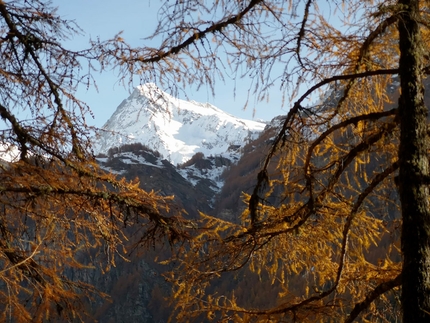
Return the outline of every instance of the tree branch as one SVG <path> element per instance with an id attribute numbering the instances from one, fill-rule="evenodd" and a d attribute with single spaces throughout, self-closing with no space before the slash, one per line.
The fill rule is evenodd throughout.
<path id="1" fill-rule="evenodd" d="M 313 0 L 308 0 L 306 3 L 302 22 L 300 30 L 298 34 L 297 44 L 297 48 L 296 53 L 297 51 L 297 56 L 300 66 L 304 69 L 306 69 L 303 63 L 300 55 L 301 43 L 305 35 L 305 27 L 308 19 L 310 6 Z"/>
<path id="2" fill-rule="evenodd" d="M 361 64 L 373 41 L 391 25 L 397 21 L 397 16 L 390 16 L 378 25 L 368 36 L 361 47 L 358 60 L 356 64 L 355 73 L 335 76 L 323 80 L 312 87 L 296 101 L 293 107 L 289 112 L 286 118 L 282 128 L 275 140 L 271 150 L 267 156 L 263 169 L 267 170 L 268 165 L 276 150 L 279 143 L 289 127 L 291 121 L 294 116 L 301 108 L 301 103 L 313 92 L 323 86 L 339 80 L 353 80 L 364 77 L 380 75 L 398 74 L 398 69 L 384 69 L 359 73 L 357 73 L 359 65 Z M 338 103 L 341 105 L 348 95 L 349 90 L 352 86 L 351 81 L 346 88 L 345 93 Z M 310 5 L 310 0 L 309 1 L 306 6 Z"/>
<path id="3" fill-rule="evenodd" d="M 279 144 L 286 134 L 287 130 L 289 129 L 294 117 L 302 108 L 301 104 L 306 97 L 319 88 L 334 81 L 353 79 L 378 75 L 389 75 L 398 73 L 397 69 L 385 69 L 352 74 L 334 76 L 330 78 L 325 79 L 312 87 L 295 102 L 293 107 L 287 115 L 282 127 L 275 139 L 271 149 L 267 155 L 264 165 L 261 171 L 258 174 L 263 176 L 258 176 L 256 185 L 251 196 L 249 206 L 250 213 L 254 219 L 257 219 L 256 208 L 260 199 L 258 193 L 264 186 L 268 180 L 267 171 L 270 161 L 276 152 Z"/>
<path id="4" fill-rule="evenodd" d="M 360 66 L 364 63 L 367 56 L 368 56 L 371 45 L 377 38 L 379 36 L 390 26 L 394 24 L 398 19 L 398 15 L 393 15 L 382 21 L 367 37 L 363 43 L 360 49 L 358 58 L 355 64 L 354 72 L 356 73 L 360 70 Z M 351 89 L 354 83 L 355 79 L 351 79 L 346 86 L 343 95 L 340 99 L 338 103 L 337 109 L 339 109 L 348 96 Z"/>
<path id="5" fill-rule="evenodd" d="M 393 115 L 397 112 L 397 108 L 396 108 L 386 111 L 370 113 L 369 114 L 361 115 L 348 119 L 335 125 L 331 127 L 319 136 L 311 145 L 308 150 L 307 155 L 305 160 L 304 171 L 305 174 L 308 174 L 308 170 L 311 157 L 312 153 L 316 146 L 320 143 L 332 133 L 337 130 L 345 127 L 351 124 L 356 124 L 360 121 L 369 120 L 373 120 L 378 119 L 392 115 Z"/>
<path id="6" fill-rule="evenodd" d="M 285 304 L 271 310 L 263 311 L 251 311 L 247 313 L 257 315 L 268 315 L 280 314 L 288 312 L 294 312 L 302 307 L 314 302 L 322 299 L 333 293 L 336 289 L 340 281 L 344 266 L 349 234 L 353 219 L 354 219 L 359 209 L 368 195 L 386 178 L 391 174 L 398 169 L 398 163 L 396 162 L 391 165 L 382 172 L 376 175 L 371 182 L 366 188 L 357 198 L 344 225 L 340 255 L 339 264 L 333 286 L 317 295 L 313 296 L 293 305 L 287 306 Z M 369 302 L 366 307 L 377 297 L 388 290 L 385 285 L 384 285 L 372 293 L 365 300 Z M 392 288 L 400 284 L 400 278 L 398 276 L 394 281 L 398 284 L 391 287 Z M 359 312 L 365 308 L 362 304 L 360 310 L 355 317 L 359 314 Z M 292 231 L 296 228 L 291 228 L 287 231 Z M 270 235 L 273 235 L 277 233 L 271 232 Z"/>
<path id="7" fill-rule="evenodd" d="M 246 8 L 235 15 L 226 20 L 222 20 L 215 23 L 205 29 L 205 30 L 196 32 L 191 36 L 181 43 L 176 46 L 174 46 L 167 51 L 159 50 L 157 55 L 146 59 L 136 58 L 126 58 L 130 62 L 153 63 L 162 60 L 167 57 L 177 54 L 188 47 L 195 42 L 200 39 L 205 38 L 209 34 L 220 32 L 224 29 L 230 25 L 235 24 L 241 20 L 247 13 L 257 5 L 264 0 L 252 0 Z"/>
<path id="8" fill-rule="evenodd" d="M 268 165 L 276 150 L 279 143 L 282 139 L 290 125 L 292 121 L 294 116 L 302 109 L 301 103 L 311 94 L 318 89 L 330 83 L 341 80 L 347 80 L 379 75 L 390 75 L 398 73 L 398 69 L 383 69 L 379 70 L 369 71 L 365 72 L 352 74 L 338 75 L 325 79 L 315 85 L 308 90 L 295 102 L 293 107 L 290 110 L 286 117 L 281 130 L 277 136 L 267 157 L 264 165 L 263 169 L 267 169 Z"/>
<path id="9" fill-rule="evenodd" d="M 25 52 L 29 54 L 33 60 L 41 74 L 42 74 L 48 84 L 50 90 L 54 97 L 54 101 L 62 117 L 62 119 L 67 125 L 70 131 L 72 142 L 72 150 L 78 159 L 84 160 L 83 153 L 79 141 L 77 132 L 71 118 L 65 110 L 61 99 L 58 86 L 49 75 L 40 61 L 32 45 L 32 41 L 28 40 L 31 38 L 38 39 L 37 37 L 31 34 L 29 35 L 23 35 L 18 29 L 16 25 L 13 21 L 4 3 L 0 2 L 0 13 L 6 21 L 11 33 L 13 33 L 25 47 Z M 27 150 L 24 144 L 22 155 Z"/>
<path id="10" fill-rule="evenodd" d="M 0 186 L 0 193 L 10 192 L 15 193 L 31 194 L 34 196 L 40 196 L 48 194 L 53 195 L 67 195 L 80 196 L 96 200 L 103 200 L 114 203 L 119 206 L 134 210 L 148 216 L 150 220 L 158 225 L 166 227 L 166 229 L 170 229 L 170 224 L 175 223 L 171 218 L 164 216 L 151 205 L 146 207 L 143 202 L 135 198 L 127 196 L 121 196 L 121 194 L 105 191 L 95 191 L 66 188 L 58 188 L 48 185 L 35 186 L 31 185 L 26 187 L 10 187 Z"/>
<path id="11" fill-rule="evenodd" d="M 397 277 L 392 280 L 384 282 L 380 284 L 367 295 L 365 299 L 361 303 L 357 303 L 344 322 L 345 323 L 352 323 L 363 310 L 367 309 L 372 302 L 377 298 L 386 292 L 392 289 L 401 285 L 401 273 Z"/>

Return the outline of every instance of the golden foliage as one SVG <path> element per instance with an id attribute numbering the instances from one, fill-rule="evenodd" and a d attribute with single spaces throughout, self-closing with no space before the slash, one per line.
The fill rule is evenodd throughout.
<path id="1" fill-rule="evenodd" d="M 398 167 L 399 123 L 396 102 L 398 95 L 396 87 L 400 51 L 397 42 L 399 36 L 397 30 L 400 8 L 385 1 L 343 1 L 323 8 L 313 1 L 255 1 L 244 5 L 238 1 L 217 1 L 213 3 L 185 1 L 173 5 L 166 2 L 160 24 L 154 36 L 169 34 L 159 49 L 133 49 L 107 42 L 98 46 L 111 46 L 113 61 L 130 71 L 139 71 L 144 79 L 156 68 L 160 82 L 173 83 L 172 76 L 182 75 L 182 82 L 200 85 L 213 82 L 212 71 L 222 73 L 223 55 L 227 52 L 226 65 L 235 76 L 251 75 L 257 99 L 264 99 L 275 80 L 281 81 L 281 90 L 291 91 L 291 101 L 308 82 L 313 84 L 293 104 L 279 126 L 271 148 L 258 175 L 255 189 L 243 198 L 248 206 L 239 224 L 202 214 L 195 237 L 170 260 L 179 266 L 166 276 L 174 285 L 175 321 L 264 322 L 329 322 L 350 321 L 360 314 L 363 321 L 389 321 L 400 315 L 397 294 L 402 267 L 399 248 L 399 199 L 395 183 Z M 307 106 L 303 102 L 319 91 L 321 102 Z M 335 26 L 327 20 L 332 14 L 341 16 L 343 26 Z M 203 12 L 198 18 L 188 14 L 192 3 L 194 12 Z M 422 9 L 422 23 L 428 19 L 428 12 Z M 423 23 L 423 38 L 428 38 L 427 26 Z M 217 12 L 209 21 L 204 16 Z M 282 71 L 277 73 L 275 66 L 282 66 Z"/>
<path id="2" fill-rule="evenodd" d="M 0 258 L 4 269 L 0 272 L 2 320 L 41 321 L 64 317 L 71 320 L 82 316 L 77 309 L 78 291 L 92 292 L 92 286 L 68 280 L 66 270 L 115 265 L 115 256 L 124 254 L 127 240 L 123 227 L 134 224 L 141 230 L 139 244 L 151 243 L 167 236 L 171 243 L 188 238 L 188 229 L 195 229 L 193 238 L 179 246 L 172 261 L 179 265 L 165 277 L 174 283 L 175 320 L 207 320 L 243 322 L 326 322 L 351 321 L 360 313 L 363 321 L 388 321 L 399 315 L 396 295 L 402 268 L 399 253 L 399 200 L 395 183 L 398 169 L 399 121 L 396 102 L 398 94 L 392 93 L 399 67 L 398 25 L 408 8 L 388 1 L 334 1 L 326 13 L 315 1 L 187 1 L 165 2 L 155 37 L 161 35 L 163 39 L 160 48 L 132 48 L 119 35 L 110 41 L 93 41 L 91 50 L 79 52 L 66 51 L 57 41 L 74 32 L 74 27 L 58 18 L 43 2 L 0 2 L 2 61 L 0 65 L 0 114 L 8 128 L 2 134 L 2 143 L 16 146 L 20 151 L 19 162 L 2 164 L 0 188 L 1 209 L 0 216 Z M 101 172 L 91 155 L 89 139 L 90 131 L 83 117 L 89 107 L 72 97 L 78 83 L 90 84 L 91 75 L 81 75 L 80 60 L 98 59 L 102 69 L 117 65 L 123 77 L 135 77 L 177 87 L 176 83 L 214 86 L 214 74 L 224 79 L 223 67 L 231 77 L 251 76 L 257 100 L 267 100 L 270 88 L 277 82 L 291 100 L 297 99 L 280 124 L 271 149 L 258 175 L 255 189 L 243 198 L 248 205 L 239 224 L 202 214 L 197 226 L 187 223 L 170 206 L 170 199 L 139 189 L 138 183 L 128 183 Z M 420 15 L 424 52 L 428 52 L 428 10 L 423 6 Z M 321 96 L 321 103 L 305 106 L 304 101 L 317 93 Z M 343 26 L 335 26 L 327 19 L 332 15 L 340 15 Z M 32 121 L 18 120 L 21 110 L 30 112 Z M 83 253 L 91 255 L 91 263 L 81 262 Z M 298 92 L 311 83 L 310 87 L 297 100 Z M 423 63 L 428 65 L 428 57 L 423 55 Z"/>
<path id="3" fill-rule="evenodd" d="M 80 75 L 83 61 L 91 63 L 95 58 L 90 50 L 76 52 L 65 50 L 60 42 L 79 30 L 76 26 L 56 16 L 55 11 L 42 1 L 0 1 L 0 49 L 2 56 L 0 67 L 0 115 L 3 121 L 0 136 L 0 145 L 5 159 L 10 155 L 10 160 L 0 161 L 0 322 L 88 321 L 81 303 L 86 298 L 91 298 L 99 294 L 84 276 L 84 269 L 96 268 L 106 272 L 118 259 L 126 257 L 129 247 L 143 246 L 166 240 L 172 243 L 188 238 L 187 222 L 181 218 L 181 210 L 174 208 L 171 197 L 162 197 L 153 192 L 147 192 L 141 189 L 138 182 L 126 182 L 102 171 L 92 155 L 90 139 L 95 130 L 86 125 L 85 115 L 90 112 L 88 107 L 73 96 L 79 84 L 90 86 L 91 74 Z M 133 225 L 133 236 L 127 229 Z"/>

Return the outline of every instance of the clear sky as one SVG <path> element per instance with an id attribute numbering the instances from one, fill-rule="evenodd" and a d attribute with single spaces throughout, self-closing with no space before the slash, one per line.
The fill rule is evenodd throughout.
<path id="1" fill-rule="evenodd" d="M 138 0 L 75 0 L 71 1 L 61 0 L 55 0 L 51 2 L 54 7 L 58 7 L 58 12 L 60 16 L 68 20 L 73 20 L 84 30 L 85 35 L 76 37 L 70 42 L 66 43 L 66 47 L 73 49 L 82 49 L 88 47 L 89 38 L 95 39 L 98 37 L 102 40 L 111 38 L 120 31 L 124 31 L 122 36 L 129 44 L 143 46 L 146 42 L 142 39 L 148 36 L 155 30 L 157 22 L 157 14 L 161 1 L 157 0 L 148 1 Z M 247 94 L 249 81 L 241 80 L 237 84 L 236 98 L 234 94 L 232 81 L 225 84 L 221 81 L 216 81 L 215 98 L 208 89 L 201 87 L 198 92 L 190 87 L 186 89 L 189 98 L 201 102 L 209 102 L 221 109 L 231 114 L 242 118 L 270 120 L 277 115 L 285 114 L 290 105 L 281 106 L 281 94 L 277 89 L 273 89 L 269 103 L 255 102 L 252 97 L 246 110 L 243 110 Z M 113 72 L 96 73 L 95 76 L 99 92 L 92 88 L 88 90 L 83 89 L 78 92 L 77 97 L 89 104 L 93 111 L 95 120 L 88 119 L 89 124 L 101 127 L 113 113 L 118 105 L 129 96 L 133 88 L 125 88 L 119 84 L 117 75 Z M 156 47 L 156 42 L 149 45 Z"/>

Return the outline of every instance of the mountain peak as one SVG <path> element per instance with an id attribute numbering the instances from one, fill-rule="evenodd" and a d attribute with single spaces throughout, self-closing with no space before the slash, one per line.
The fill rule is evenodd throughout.
<path id="1" fill-rule="evenodd" d="M 105 124 L 96 147 L 97 153 L 105 153 L 111 148 L 126 144 L 139 142 L 154 150 L 158 151 L 173 164 L 183 163 L 188 160 L 197 152 L 201 152 L 207 156 L 212 155 L 227 155 L 231 154 L 230 146 L 241 146 L 258 135 L 265 127 L 266 123 L 237 118 L 223 111 L 208 103 L 202 103 L 178 99 L 163 91 L 153 83 L 148 83 L 136 87 L 130 96 L 120 104 L 114 113 Z"/>

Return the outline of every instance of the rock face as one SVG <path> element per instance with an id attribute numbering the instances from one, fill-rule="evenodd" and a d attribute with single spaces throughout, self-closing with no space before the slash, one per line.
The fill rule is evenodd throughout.
<path id="1" fill-rule="evenodd" d="M 220 189 L 222 182 L 216 178 L 212 179 L 208 176 L 206 169 L 198 169 L 192 162 L 187 166 L 178 167 L 173 165 L 156 152 L 141 144 L 134 144 L 121 147 L 121 152 L 113 151 L 106 157 L 98 157 L 97 159 L 103 168 L 124 177 L 129 180 L 138 179 L 142 188 L 148 191 L 153 190 L 164 196 L 174 196 L 176 204 L 181 208 L 186 210 L 190 218 L 196 218 L 199 211 L 206 212 L 211 212 L 212 208 L 211 200 Z M 209 164 L 205 167 L 215 167 L 216 158 L 205 159 L 204 160 Z M 221 171 L 227 166 L 219 166 L 217 171 Z"/>

